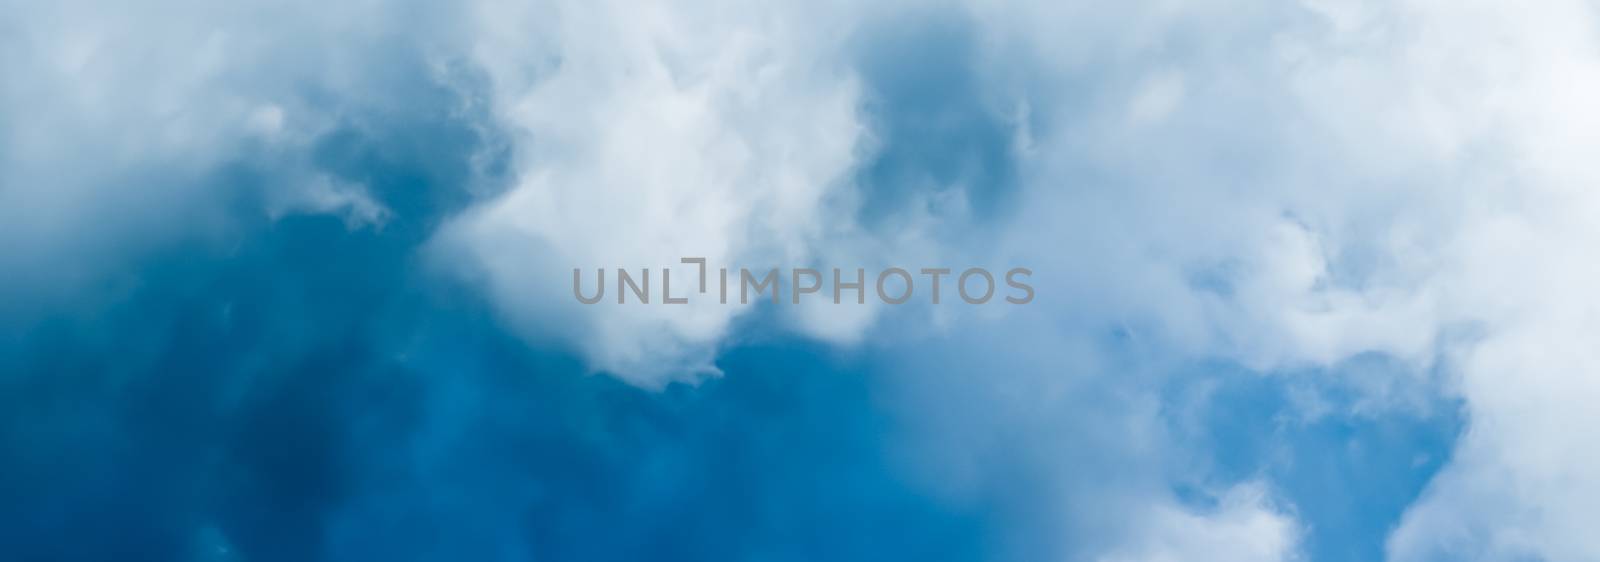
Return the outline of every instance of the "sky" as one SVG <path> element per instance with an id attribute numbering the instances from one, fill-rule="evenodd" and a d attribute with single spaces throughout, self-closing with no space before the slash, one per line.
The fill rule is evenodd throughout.
<path id="1" fill-rule="evenodd" d="M 1600 455 L 1593 446 L 1600 396 L 1600 220 L 1600 7 L 1588 1 L 1248 0 L 805 2 L 500 0 L 210 3 L 0 2 L 0 559 L 28 561 L 612 560 L 1355 561 L 1579 561 L 1600 559 Z M 696 279 L 687 256 L 728 268 L 869 271 L 864 304 L 810 295 L 802 302 L 578 303 L 571 272 L 672 270 L 674 292 Z M 1027 269 L 1032 301 L 965 304 L 947 282 L 938 305 L 924 293 L 900 306 L 873 298 L 870 276 L 889 268 Z"/>

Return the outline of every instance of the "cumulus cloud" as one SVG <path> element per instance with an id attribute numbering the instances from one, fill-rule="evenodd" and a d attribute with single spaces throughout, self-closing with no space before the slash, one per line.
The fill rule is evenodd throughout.
<path id="1" fill-rule="evenodd" d="M 1458 557 L 1491 560 L 1534 558 L 1572 561 L 1597 556 L 1597 545 L 1574 526 L 1595 517 L 1592 485 L 1600 468 L 1571 428 L 1586 425 L 1595 387 L 1587 381 L 1599 366 L 1591 352 L 1594 269 L 1583 256 L 1595 238 L 1591 217 L 1598 201 L 1587 191 L 1596 179 L 1594 168 L 1576 155 L 1597 148 L 1591 103 L 1600 74 L 1593 23 L 1600 16 L 1590 4 L 1558 2 L 1513 7 L 1491 3 L 1452 5 L 1418 2 L 1392 6 L 1366 5 L 1330 16 L 1335 30 L 1322 41 L 1305 43 L 1294 81 L 1308 110 L 1322 114 L 1338 140 L 1326 145 L 1348 165 L 1370 171 L 1367 181 L 1413 195 L 1378 228 L 1343 235 L 1382 248 L 1369 275 L 1427 303 L 1409 313 L 1403 301 L 1383 298 L 1379 288 L 1361 288 L 1366 303 L 1396 329 L 1365 348 L 1406 342 L 1405 332 L 1440 332 L 1471 325 L 1482 337 L 1440 348 L 1439 354 L 1458 360 L 1455 374 L 1470 420 L 1456 457 L 1396 533 L 1389 554 L 1402 561 Z"/>
<path id="2" fill-rule="evenodd" d="M 0 93 L 0 241 L 0 266 L 13 273 L 0 288 L 17 292 L 14 304 L 39 300 L 63 305 L 103 286 L 103 279 L 126 274 L 139 257 L 179 241 L 208 238 L 227 228 L 229 208 L 243 201 L 263 201 L 256 211 L 277 216 L 294 213 L 333 213 L 348 217 L 353 227 L 380 223 L 387 211 L 357 178 L 341 178 L 319 167 L 316 154 L 333 132 L 409 102 L 395 98 L 412 59 L 393 55 L 389 48 L 426 52 L 449 41 L 448 17 L 430 19 L 439 27 L 402 45 L 390 32 L 413 17 L 426 18 L 425 10 L 385 12 L 372 5 L 322 11 L 317 19 L 292 16 L 303 5 L 204 7 L 199 3 L 171 2 L 154 11 L 94 2 L 64 2 L 24 9 L 8 5 L 1 44 L 6 75 Z M 254 183 L 236 172 L 253 167 L 268 170 L 266 180 Z M 36 317 L 16 304 L 5 307 L 12 317 Z"/>
<path id="3" fill-rule="evenodd" d="M 571 296 L 571 270 L 610 269 L 615 284 L 615 268 L 653 269 L 658 292 L 663 268 L 671 266 L 679 288 L 692 286 L 699 274 L 696 267 L 678 264 L 681 257 L 705 257 L 712 276 L 726 266 L 737 283 L 739 269 L 797 268 L 830 256 L 830 238 L 851 227 L 851 210 L 844 200 L 863 146 L 864 127 L 859 118 L 860 84 L 841 58 L 850 20 L 835 15 L 836 6 L 787 4 L 759 8 L 735 3 L 714 2 L 670 8 L 626 4 L 555 3 L 533 11 L 491 2 L 480 7 L 481 38 L 472 48 L 494 84 L 496 112 L 518 135 L 517 182 L 504 195 L 465 215 L 444 234 L 446 250 L 469 253 L 514 321 L 537 337 L 553 318 L 565 325 L 561 338 L 585 351 L 596 367 L 645 386 L 696 378 L 716 371 L 711 362 L 734 317 L 749 308 L 697 298 L 684 307 L 579 306 Z"/>
<path id="4" fill-rule="evenodd" d="M 1076 502 L 1111 505 L 1126 520 L 1093 545 L 1017 538 L 1020 553 L 1107 560 L 1172 558 L 1227 545 L 1227 559 L 1291 560 L 1307 525 L 1267 481 L 1185 482 L 1221 492 L 1214 508 L 1196 507 L 1167 490 L 1183 434 L 1160 431 L 1162 378 L 1211 360 L 1271 375 L 1308 368 L 1334 378 L 1350 359 L 1380 354 L 1425 385 L 1439 372 L 1465 404 L 1470 424 L 1449 464 L 1387 542 L 1393 559 L 1580 560 L 1600 556 L 1583 523 L 1600 518 L 1600 463 L 1576 428 L 1594 424 L 1595 317 L 1596 149 L 1600 147 L 1600 52 L 1591 4 L 1562 0 L 1529 3 L 1349 2 L 1255 3 L 1221 0 L 1189 3 L 980 2 L 929 6 L 708 2 L 672 6 L 613 3 L 480 1 L 464 7 L 345 5 L 306 19 L 281 8 L 174 5 L 162 17 L 73 2 L 35 8 L 27 24 L 0 21 L 0 263 L 8 337 L 30 332 L 35 296 L 69 302 L 132 256 L 219 225 L 240 204 L 270 219 L 328 213 L 375 237 L 418 206 L 401 181 L 364 172 L 345 139 L 385 138 L 384 117 L 434 111 L 475 140 L 454 198 L 414 226 L 433 261 L 484 289 L 496 312 L 527 342 L 572 348 L 588 366 L 649 390 L 707 378 L 757 308 L 698 300 L 684 307 L 579 305 L 570 297 L 571 270 L 665 268 L 686 288 L 696 272 L 676 259 L 703 256 L 714 267 L 1030 266 L 1040 296 L 1029 309 L 804 305 L 774 312 L 786 329 L 808 338 L 896 357 L 888 400 L 901 405 L 911 466 L 955 504 L 1000 496 L 1016 520 L 1039 514 L 1079 531 L 1107 530 Z M 1110 491 L 1095 489 L 1056 440 L 1093 446 Z M 426 150 L 387 143 L 372 160 L 404 160 Z M 1020 465 L 1035 488 L 1020 492 L 996 485 Z M 1108 338 L 1141 356 L 1122 363 Z M 1062 432 L 1068 423 L 1093 427 L 1103 435 Z"/>
<path id="5" fill-rule="evenodd" d="M 1199 356 L 1226 357 L 1264 371 L 1330 364 L 1373 351 L 1404 360 L 1419 374 L 1445 363 L 1470 419 L 1457 455 L 1389 542 L 1394 559 L 1584 559 L 1596 556 L 1595 543 L 1576 527 L 1588 519 L 1596 464 L 1580 441 L 1593 396 L 1591 347 L 1593 269 L 1583 255 L 1593 243 L 1594 168 L 1575 155 L 1595 150 L 1594 110 L 1585 102 L 1597 79 L 1593 6 L 1554 1 L 1537 5 L 1317 2 L 1278 15 L 1248 9 L 1214 34 L 1188 35 L 1192 27 L 1223 19 L 1236 5 L 1199 6 L 1155 14 L 1157 32 L 1121 42 L 1157 37 L 1188 42 L 1186 55 L 1160 56 L 1166 45 L 1104 43 L 1124 59 L 1151 57 L 1151 68 L 1093 74 L 1109 87 L 1086 107 L 1064 107 L 1053 137 L 1035 130 L 1040 201 L 1031 231 L 1016 244 L 1026 249 L 1041 230 L 1083 242 L 1063 252 L 1033 253 L 1047 271 L 1075 284 L 1061 313 L 1126 322 L 1134 333 Z M 1098 73 L 1086 39 L 1035 35 L 1018 46 L 1069 73 Z M 993 15 L 1007 35 L 1037 19 Z"/>
<path id="6" fill-rule="evenodd" d="M 1201 513 L 1167 505 L 1155 505 L 1144 518 L 1146 536 L 1122 550 L 1097 558 L 1101 562 L 1147 561 L 1152 562 L 1211 560 L 1224 561 L 1281 561 L 1298 559 L 1295 548 L 1298 533 L 1294 521 L 1271 506 L 1259 486 L 1242 484 L 1226 491 L 1215 509 Z"/>
<path id="7" fill-rule="evenodd" d="M 535 21 L 496 17 L 476 51 L 496 84 L 497 112 L 522 135 L 516 185 L 505 196 L 463 216 L 445 237 L 474 258 L 509 315 L 535 333 L 552 317 L 598 367 L 648 387 L 714 372 L 713 360 L 741 306 L 578 308 L 563 301 L 571 267 L 662 267 L 680 255 L 739 265 L 839 260 L 1024 261 L 1045 279 L 1040 303 L 1080 330 L 1119 329 L 1177 360 L 1226 359 L 1265 372 L 1334 366 L 1365 353 L 1395 357 L 1419 377 L 1448 362 L 1473 420 L 1460 457 L 1395 537 L 1395 555 L 1424 557 L 1435 550 L 1480 552 L 1429 532 L 1496 527 L 1492 513 L 1543 513 L 1483 551 L 1582 558 L 1588 546 L 1560 529 L 1583 516 L 1575 497 L 1593 464 L 1558 444 L 1529 457 L 1516 446 L 1582 414 L 1522 417 L 1509 403 L 1557 406 L 1584 395 L 1577 374 L 1593 368 L 1578 352 L 1562 363 L 1547 351 L 1585 328 L 1584 214 L 1594 173 L 1581 157 L 1593 143 L 1585 94 L 1594 73 L 1592 10 L 1577 3 L 1450 9 L 1430 3 L 1257 5 L 1215 2 L 1112 7 L 1019 3 L 949 7 L 974 38 L 975 98 L 1007 131 L 1022 187 L 1007 194 L 1017 213 L 987 227 L 1000 244 L 965 247 L 930 233 L 974 226 L 968 190 L 998 187 L 927 183 L 895 193 L 903 202 L 877 217 L 870 171 L 888 154 L 877 142 L 892 132 L 870 101 L 884 92 L 851 60 L 846 30 L 878 31 L 873 17 L 825 7 L 803 18 L 767 18 L 753 9 L 723 9 L 715 16 L 652 12 L 610 19 L 567 8 Z M 797 311 L 802 332 L 856 341 L 878 313 L 867 308 L 850 320 L 807 306 Z M 1469 492 L 1485 470 L 1547 491 L 1434 508 L 1441 498 Z M 939 326 L 985 317 L 968 311 L 916 310 Z M 1264 552 L 1283 557 L 1293 541 L 1270 539 Z M 534 58 L 503 59 L 506 52 L 539 52 Z M 599 37 L 632 37 L 614 46 Z"/>

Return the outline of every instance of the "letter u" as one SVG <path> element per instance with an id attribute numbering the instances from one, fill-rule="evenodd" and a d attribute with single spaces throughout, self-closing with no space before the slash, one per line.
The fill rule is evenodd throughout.
<path id="1" fill-rule="evenodd" d="M 582 295 L 580 289 L 580 280 L 581 276 L 579 268 L 574 268 L 573 273 L 573 293 L 579 302 L 586 304 L 594 304 L 600 301 L 604 295 L 605 281 L 604 268 L 597 269 L 597 293 L 591 298 L 587 298 Z"/>

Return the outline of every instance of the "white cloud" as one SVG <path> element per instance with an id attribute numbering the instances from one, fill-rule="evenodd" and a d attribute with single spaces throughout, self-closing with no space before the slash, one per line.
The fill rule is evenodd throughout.
<path id="1" fill-rule="evenodd" d="M 555 3 L 526 13 L 495 2 L 484 6 L 482 41 L 474 49 L 494 82 L 498 113 L 520 136 L 517 183 L 507 194 L 468 214 L 444 235 L 445 245 L 474 255 L 498 301 L 531 334 L 554 316 L 569 326 L 559 335 L 583 350 L 594 366 L 648 387 L 716 372 L 710 362 L 732 319 L 749 308 L 700 297 L 681 307 L 657 306 L 577 305 L 570 287 L 572 269 L 652 268 L 659 284 L 660 268 L 671 266 L 676 287 L 690 287 L 698 274 L 693 266 L 679 266 L 679 257 L 704 257 L 712 268 L 728 267 L 736 284 L 739 268 L 803 267 L 826 252 L 824 242 L 848 215 L 830 207 L 830 197 L 848 185 L 861 148 L 857 80 L 839 58 L 843 32 L 827 5 L 756 7 L 731 2 L 663 7 L 583 3 Z"/>
<path id="2" fill-rule="evenodd" d="M 1345 116 L 1338 127 L 1348 140 L 1363 139 L 1351 153 L 1382 166 L 1390 184 L 1419 192 L 1421 204 L 1395 213 L 1400 219 L 1427 230 L 1413 241 L 1433 273 L 1416 280 L 1416 291 L 1437 298 L 1433 323 L 1414 322 L 1411 329 L 1439 331 L 1450 325 L 1470 325 L 1481 331 L 1480 340 L 1450 349 L 1461 395 L 1466 401 L 1470 423 L 1451 462 L 1391 538 L 1390 553 L 1395 559 L 1582 560 L 1600 557 L 1600 545 L 1585 524 L 1600 517 L 1600 462 L 1582 428 L 1600 423 L 1593 402 L 1600 397 L 1600 358 L 1593 343 L 1600 335 L 1593 289 L 1600 281 L 1591 253 L 1600 236 L 1593 217 L 1600 212 L 1600 197 L 1591 189 L 1600 178 L 1590 156 L 1600 150 L 1600 115 L 1589 100 L 1600 98 L 1600 15 L 1590 3 L 1553 1 L 1523 4 L 1410 2 L 1397 6 L 1378 32 L 1378 19 L 1350 27 L 1346 34 L 1380 37 L 1372 48 L 1327 57 L 1312 64 L 1302 78 L 1319 89 L 1306 91 L 1307 101 Z M 1401 175 L 1407 163 L 1442 170 L 1430 183 Z"/>
<path id="3" fill-rule="evenodd" d="M 1196 510 L 1168 504 L 1154 504 L 1139 518 L 1146 523 L 1141 531 L 1146 534 L 1131 544 L 1097 559 L 1101 562 L 1202 562 L 1206 561 L 1247 562 L 1278 562 L 1299 559 L 1296 548 L 1300 532 L 1293 518 L 1275 509 L 1259 482 L 1238 485 L 1225 491 L 1213 510 Z"/>
<path id="4" fill-rule="evenodd" d="M 340 111 L 296 102 L 293 88 L 311 83 L 351 106 L 382 105 L 384 80 L 362 71 L 399 28 L 426 54 L 471 61 L 489 75 L 495 119 L 515 134 L 515 183 L 507 193 L 456 218 L 435 246 L 481 277 L 496 303 L 528 337 L 568 341 L 596 367 L 648 388 L 707 375 L 744 306 L 579 306 L 569 297 L 572 268 L 661 268 L 689 255 L 732 268 L 1019 262 L 1033 268 L 1045 325 L 951 308 L 913 310 L 905 326 L 936 333 L 974 318 L 997 330 L 1049 329 L 1024 377 L 976 382 L 1040 411 L 1074 388 L 1049 376 L 1069 365 L 1093 381 L 1109 375 L 1084 334 L 1117 329 L 1164 361 L 1222 358 L 1263 370 L 1330 365 L 1366 351 L 1390 354 L 1423 372 L 1444 361 L 1467 405 L 1471 423 L 1452 462 L 1391 538 L 1394 558 L 1594 559 L 1600 547 L 1584 524 L 1600 518 L 1600 462 L 1582 428 L 1595 427 L 1600 319 L 1599 223 L 1600 49 L 1592 4 L 1565 0 L 1511 3 L 1412 1 L 1273 4 L 1236 1 L 1106 3 L 1000 2 L 942 7 L 970 14 L 979 41 L 979 86 L 988 101 L 1016 109 L 1017 213 L 992 226 L 997 244 L 944 245 L 971 210 L 938 202 L 950 192 L 913 193 L 890 233 L 854 223 L 860 195 L 852 179 L 876 143 L 862 115 L 864 87 L 851 64 L 852 34 L 866 21 L 899 23 L 896 5 L 860 8 L 842 4 L 480 2 L 466 15 L 418 5 L 408 12 L 362 2 L 301 19 L 272 9 L 177 6 L 156 16 L 102 4 L 42 4 L 26 26 L 0 23 L 0 85 L 0 267 L 43 288 L 90 278 L 135 235 L 158 238 L 208 185 L 200 179 L 250 146 L 285 156 L 284 166 L 308 169 L 302 152 Z M 1292 552 L 1296 525 L 1246 485 L 1213 513 L 1151 502 L 1152 527 L 1107 551 L 1147 560 L 1223 542 L 1240 545 L 1239 559 L 1280 559 Z M 265 212 L 329 212 L 379 225 L 387 213 L 362 187 L 307 170 L 293 174 Z M 799 332 L 845 344 L 871 338 L 882 308 L 809 306 L 784 313 Z M 1107 428 L 1127 451 L 1166 443 L 1140 432 L 1159 412 L 1141 411 Z M 958 489 L 967 474 L 956 457 L 940 479 Z M 1478 339 L 1446 342 L 1441 334 L 1463 328 Z M 678 265 L 673 281 L 688 288 L 693 270 Z"/>
<path id="5" fill-rule="evenodd" d="M 1153 348 L 1235 360 L 1262 370 L 1335 364 L 1356 354 L 1377 350 L 1408 361 L 1419 375 L 1444 360 L 1467 409 L 1470 424 L 1452 461 L 1395 533 L 1389 549 L 1395 559 L 1582 560 L 1600 557 L 1600 545 L 1584 527 L 1600 516 L 1600 463 L 1581 428 L 1597 424 L 1597 299 L 1600 271 L 1591 258 L 1600 233 L 1592 154 L 1600 152 L 1600 114 L 1588 100 L 1600 99 L 1599 15 L 1590 3 L 1554 1 L 1511 5 L 1491 2 L 1315 5 L 1295 18 L 1240 21 L 1194 41 L 1176 64 L 1127 39 L 1027 35 L 1035 18 L 992 14 L 1003 34 L 1064 72 L 1092 72 L 1097 48 L 1109 46 L 1120 58 L 1182 69 L 1186 96 L 1149 132 L 1131 131 L 1120 123 L 1122 100 L 1149 99 L 1146 69 L 1107 71 L 1086 107 L 1061 109 L 1055 137 L 1037 133 L 1028 209 L 1015 250 L 1040 262 L 1045 277 L 1066 280 L 1060 312 L 1094 322 L 1124 322 Z M 1161 21 L 1156 36 L 1179 37 L 1226 14 L 1197 5 Z M 1040 237 L 1079 241 L 1066 248 L 1037 249 Z M 1440 339 L 1449 332 L 1477 334 L 1468 341 Z"/>
<path id="6" fill-rule="evenodd" d="M 282 173 L 262 188 L 270 206 L 262 213 L 312 212 L 341 214 L 355 224 L 379 223 L 386 211 L 361 186 L 336 180 L 314 170 L 309 155 L 315 139 L 337 125 L 348 108 L 375 105 L 389 92 L 371 60 L 383 52 L 381 35 L 405 16 L 389 16 L 372 5 L 316 10 L 316 19 L 293 16 L 314 6 L 217 6 L 196 2 L 171 2 L 149 7 L 70 1 L 5 8 L 10 16 L 0 28 L 0 212 L 0 269 L 16 273 L 0 289 L 22 295 L 7 301 L 71 302 L 126 263 L 157 247 L 215 226 L 218 209 L 247 188 L 217 174 L 226 165 L 273 159 L 269 173 Z M 308 84 L 327 97 L 316 104 L 305 99 Z M 429 20 L 448 30 L 443 17 Z"/>

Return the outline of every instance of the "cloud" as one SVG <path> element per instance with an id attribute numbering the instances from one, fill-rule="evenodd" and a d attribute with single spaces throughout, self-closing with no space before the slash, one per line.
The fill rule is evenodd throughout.
<path id="1" fill-rule="evenodd" d="M 227 231 L 235 206 L 278 216 L 290 213 L 333 213 L 347 216 L 353 225 L 376 224 L 389 212 L 361 180 L 319 168 L 318 153 L 332 136 L 353 124 L 368 125 L 373 114 L 414 109 L 431 101 L 400 97 L 418 91 L 403 82 L 420 79 L 410 71 L 429 62 L 411 58 L 430 44 L 385 34 L 407 25 L 405 17 L 357 7 L 323 11 L 318 18 L 295 18 L 292 6 L 236 6 L 202 10 L 180 1 L 141 11 L 91 2 L 65 2 L 30 8 L 3 40 L 7 78 L 0 87 L 0 185 L 1 267 L 13 273 L 0 287 L 17 295 L 2 306 L 7 318 L 35 320 L 55 307 L 69 307 L 104 289 L 108 280 L 136 270 L 138 261 L 175 244 L 214 239 Z M 436 35 L 445 44 L 450 28 L 441 17 Z M 265 170 L 253 183 L 245 172 Z"/>
<path id="2" fill-rule="evenodd" d="M 1406 367 L 1391 375 L 1425 380 L 1441 368 L 1448 376 L 1430 392 L 1459 393 L 1469 417 L 1459 451 L 1391 538 L 1390 555 L 1400 560 L 1438 557 L 1585 559 L 1596 546 L 1574 527 L 1586 519 L 1594 462 L 1565 424 L 1582 423 L 1592 391 L 1583 374 L 1597 367 L 1587 351 L 1593 267 L 1581 256 L 1592 243 L 1592 169 L 1575 156 L 1594 147 L 1593 109 L 1575 101 L 1594 86 L 1595 11 L 1586 4 L 1555 2 L 1526 8 L 1477 3 L 1464 9 L 1420 2 L 1245 9 L 1233 3 L 1117 8 L 1012 5 L 976 11 L 995 97 L 1011 96 L 1030 116 L 1018 217 L 1007 223 L 1003 255 L 1032 264 L 1047 283 L 1041 301 L 1069 326 L 1122 331 L 1152 354 L 1180 362 L 1225 359 L 1266 373 L 1316 369 L 1341 377 L 1340 364 L 1368 354 L 1392 357 Z M 1091 28 L 1094 23 L 1140 21 L 1110 32 L 1059 33 L 1063 19 Z"/>
<path id="3" fill-rule="evenodd" d="M 1144 537 L 1129 551 L 1120 551 L 1098 558 L 1101 562 L 1146 561 L 1150 562 L 1207 560 L 1248 561 L 1278 561 L 1295 559 L 1295 544 L 1298 532 L 1292 519 L 1282 514 L 1266 502 L 1264 495 L 1258 486 L 1242 484 L 1224 492 L 1216 509 L 1209 513 L 1198 513 L 1171 506 L 1156 506 L 1146 516 L 1148 536 Z"/>
<path id="4" fill-rule="evenodd" d="M 1408 3 L 1374 17 L 1351 17 L 1331 39 L 1365 45 L 1314 59 L 1301 76 L 1307 101 L 1334 114 L 1376 116 L 1336 122 L 1336 130 L 1353 145 L 1351 160 L 1412 191 L 1426 203 L 1397 211 L 1395 222 L 1411 232 L 1413 249 L 1394 255 L 1394 262 L 1426 267 L 1411 291 L 1435 300 L 1432 322 L 1412 324 L 1438 333 L 1469 324 L 1479 336 L 1441 349 L 1453 364 L 1457 388 L 1466 403 L 1470 421 L 1454 458 L 1394 534 L 1389 555 L 1398 560 L 1428 560 L 1442 556 L 1492 560 L 1533 558 L 1564 560 L 1594 557 L 1600 546 L 1575 527 L 1593 518 L 1595 458 L 1582 452 L 1581 434 L 1568 429 L 1586 424 L 1594 387 L 1586 374 L 1600 367 L 1590 352 L 1593 270 L 1582 256 L 1595 238 L 1588 219 L 1598 201 L 1582 186 L 1593 185 L 1596 172 L 1574 155 L 1596 147 L 1593 107 L 1576 101 L 1595 91 L 1600 69 L 1592 23 L 1600 13 L 1582 3 L 1554 2 L 1514 7 L 1485 3 L 1446 7 L 1429 3 Z M 1407 178 L 1406 161 L 1396 157 L 1438 168 L 1428 180 Z"/>
<path id="5" fill-rule="evenodd" d="M 859 85 L 850 71 L 836 60 L 844 34 L 829 6 L 778 5 L 770 9 L 718 3 L 663 9 L 620 4 L 552 3 L 547 10 L 522 10 L 492 3 L 481 6 L 481 36 L 473 49 L 493 84 L 496 113 L 520 139 L 514 162 L 518 180 L 504 195 L 467 213 L 442 234 L 444 251 L 467 253 L 514 322 L 533 334 L 554 319 L 565 325 L 560 339 L 584 351 L 595 367 L 649 387 L 673 380 L 691 381 L 716 370 L 711 361 L 733 318 L 748 308 L 699 300 L 683 307 L 578 306 L 570 296 L 571 270 L 654 268 L 673 267 L 676 279 L 692 281 L 699 272 L 678 262 L 680 257 L 705 257 L 712 268 L 795 268 L 823 257 L 831 231 L 847 227 L 831 199 L 846 186 L 861 149 L 863 127 L 858 118 Z"/>
<path id="6" fill-rule="evenodd" d="M 247 479 L 217 484 L 239 511 L 181 498 L 148 523 L 153 553 L 182 542 L 298 556 L 362 552 L 361 542 L 392 527 L 383 493 L 344 484 L 343 476 L 383 474 L 385 487 L 445 483 L 452 492 L 403 494 L 400 507 L 446 514 L 484 508 L 499 522 L 542 508 L 587 512 L 576 525 L 597 535 L 642 508 L 598 490 L 620 479 L 646 500 L 646 517 L 671 517 L 665 482 L 714 488 L 720 476 L 748 485 L 687 527 L 699 532 L 761 520 L 764 538 L 796 548 L 784 525 L 828 525 L 830 510 L 868 507 L 914 532 L 957 527 L 950 549 L 992 544 L 1010 558 L 1157 559 L 1230 546 L 1229 559 L 1292 559 L 1329 543 L 1318 501 L 1271 457 L 1221 462 L 1232 442 L 1196 426 L 1235 405 L 1226 398 L 1174 404 L 1173 382 L 1223 364 L 1301 392 L 1281 424 L 1358 419 L 1369 428 L 1460 398 L 1468 424 L 1453 452 L 1353 431 L 1348 441 L 1284 432 L 1353 459 L 1362 445 L 1427 448 L 1425 467 L 1445 466 L 1387 540 L 1392 559 L 1583 560 L 1600 554 L 1583 523 L 1596 519 L 1600 463 L 1576 428 L 1594 424 L 1594 259 L 1600 75 L 1593 7 L 1580 2 L 1424 2 L 950 3 L 927 6 L 830 4 L 479 2 L 464 6 L 358 4 L 329 8 L 168 4 L 159 13 L 76 2 L 33 7 L 27 25 L 0 22 L 0 270 L 0 332 L 9 384 L 47 398 L 40 410 L 8 409 L 8 427 L 55 427 L 70 440 L 13 429 L 4 442 L 95 460 L 71 445 L 179 435 L 218 447 L 141 461 L 122 484 L 177 494 L 216 457 Z M 693 279 L 678 257 L 706 257 L 714 267 L 1030 266 L 1039 297 L 1029 308 L 903 307 L 579 306 L 568 297 L 572 269 L 676 267 L 673 279 Z M 829 470 L 861 489 L 806 495 L 801 473 L 764 489 L 754 467 L 714 468 L 720 438 L 755 450 L 750 463 Z M 590 480 L 530 457 L 540 482 L 449 461 L 462 446 L 486 467 L 531 441 L 537 457 L 575 452 L 612 481 Z M 364 433 L 357 402 L 395 372 L 418 377 L 425 396 L 372 406 L 406 428 Z M 836 376 L 827 358 L 874 367 L 854 383 L 711 381 L 708 376 Z M 616 551 L 556 535 L 548 552 L 613 553 L 652 543 L 649 531 L 631 527 Z M 191 396 L 120 394 L 117 381 L 175 382 L 200 384 Z M 842 465 L 828 464 L 829 441 L 790 422 L 834 429 L 858 447 Z M 1422 476 L 1394 467 L 1392 449 L 1371 464 L 1406 482 L 1379 510 L 1384 518 Z M 581 399 L 601 413 L 560 409 L 510 415 L 541 395 Z M 519 506 L 493 512 L 477 482 L 515 482 Z M 271 427 L 290 421 L 313 458 L 291 461 Z M 92 391 L 106 418 L 73 419 L 64 405 Z M 755 546 L 671 543 L 688 553 L 764 554 Z M 92 374 L 91 390 L 34 382 L 60 371 Z M 494 373 L 540 371 L 533 388 L 509 393 Z M 176 410 L 184 427 L 229 429 L 190 435 L 139 412 Z M 804 458 L 763 449 L 766 431 L 800 443 Z M 847 424 L 828 426 L 831 392 L 849 393 Z M 55 530 L 83 522 L 90 489 Z M 708 384 L 723 410 L 675 382 Z M 762 345 L 807 345 L 804 353 L 761 355 Z M 486 532 L 514 551 L 520 527 Z M 449 399 L 485 406 L 503 418 L 465 413 Z M 654 394 L 578 374 L 600 370 Z M 17 468 L 32 478 L 60 472 L 48 463 Z M 358 436 L 417 454 L 396 459 Z M 65 485 L 86 487 L 94 475 L 70 473 Z M 283 421 L 278 408 L 312 413 Z M 356 372 L 322 384 L 317 374 Z"/>

